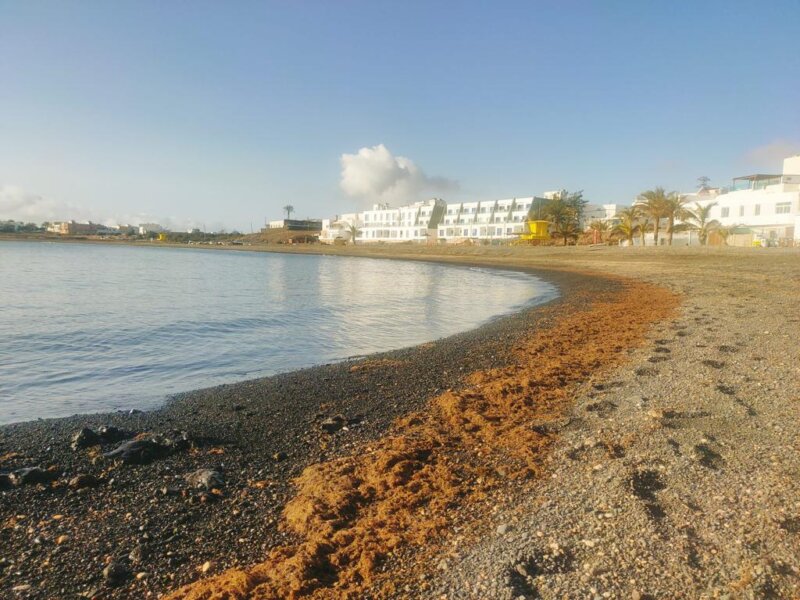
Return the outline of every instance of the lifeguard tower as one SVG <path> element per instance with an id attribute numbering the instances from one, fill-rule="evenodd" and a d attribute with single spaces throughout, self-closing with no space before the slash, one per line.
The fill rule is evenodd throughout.
<path id="1" fill-rule="evenodd" d="M 532 244 L 550 239 L 549 228 L 549 222 L 545 220 L 527 220 L 525 224 L 527 231 L 521 234 L 519 238 L 521 242 L 526 242 Z"/>

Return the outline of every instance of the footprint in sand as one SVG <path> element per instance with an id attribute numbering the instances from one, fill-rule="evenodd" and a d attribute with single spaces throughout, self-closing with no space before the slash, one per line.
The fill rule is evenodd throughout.
<path id="1" fill-rule="evenodd" d="M 643 504 L 649 516 L 655 521 L 659 521 L 666 517 L 666 513 L 664 509 L 657 500 L 656 494 L 665 489 L 667 486 L 660 472 L 652 469 L 644 469 L 634 472 L 629 481 L 633 493 Z"/>
<path id="2" fill-rule="evenodd" d="M 666 356 L 652 356 L 647 359 L 647 360 L 652 363 L 657 363 L 664 362 L 670 360 L 670 358 Z"/>
<path id="3" fill-rule="evenodd" d="M 718 470 L 723 464 L 723 460 L 722 455 L 716 452 L 708 443 L 705 442 L 695 445 L 694 450 L 696 458 L 701 465 L 712 470 Z"/>
<path id="4" fill-rule="evenodd" d="M 716 369 L 721 369 L 725 367 L 726 363 L 722 361 L 719 361 L 711 359 L 706 359 L 701 361 L 703 365 Z"/>
<path id="5" fill-rule="evenodd" d="M 507 569 L 507 575 L 508 585 L 514 593 L 514 597 L 539 598 L 539 591 L 536 586 L 536 579 L 540 577 L 560 575 L 570 573 L 576 570 L 576 559 L 573 551 L 569 548 L 563 548 L 556 546 L 545 551 L 538 551 Z"/>
<path id="6" fill-rule="evenodd" d="M 655 376 L 659 374 L 659 370 L 653 367 L 644 366 L 636 369 L 634 373 L 638 376 Z"/>

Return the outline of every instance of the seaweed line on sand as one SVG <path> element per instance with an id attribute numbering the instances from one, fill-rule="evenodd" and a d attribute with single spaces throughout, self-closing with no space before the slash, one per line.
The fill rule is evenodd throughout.
<path id="1" fill-rule="evenodd" d="M 248 568 L 233 569 L 180 588 L 168 596 L 171 600 L 245 599 L 387 597 L 397 593 L 402 576 L 379 568 L 394 553 L 410 547 L 419 558 L 445 538 L 452 524 L 463 520 L 467 506 L 476 514 L 490 507 L 491 492 L 510 480 L 526 480 L 541 475 L 548 450 L 557 436 L 538 425 L 561 418 L 571 410 L 573 388 L 624 360 L 625 349 L 641 344 L 650 325 L 669 316 L 679 303 L 678 296 L 667 290 L 645 282 L 623 281 L 621 291 L 597 293 L 589 298 L 588 307 L 559 319 L 552 328 L 533 335 L 515 348 L 513 365 L 471 373 L 463 390 L 448 391 L 430 400 L 427 408 L 399 419 L 386 436 L 350 456 L 310 466 L 296 480 L 297 493 L 285 507 L 283 527 L 297 536 L 299 543 L 273 549 L 264 562 Z"/>

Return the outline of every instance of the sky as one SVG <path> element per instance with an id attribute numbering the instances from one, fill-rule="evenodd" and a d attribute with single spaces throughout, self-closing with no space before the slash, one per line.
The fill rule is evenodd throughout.
<path id="1" fill-rule="evenodd" d="M 334 216 L 379 202 L 403 203 L 434 196 L 450 201 L 487 200 L 535 195 L 554 189 L 580 190 L 593 203 L 631 203 L 639 192 L 658 186 L 685 192 L 693 190 L 700 175 L 724 186 L 734 176 L 757 172 L 780 172 L 782 157 L 800 152 L 800 52 L 797 45 L 800 5 L 796 0 L 761 2 L 585 2 L 567 1 L 485 2 L 347 1 L 212 2 L 0 0 L 0 219 L 45 220 L 77 218 L 109 223 L 160 222 L 169 226 L 248 231 L 283 216 L 282 206 L 293 205 L 295 218 Z"/>

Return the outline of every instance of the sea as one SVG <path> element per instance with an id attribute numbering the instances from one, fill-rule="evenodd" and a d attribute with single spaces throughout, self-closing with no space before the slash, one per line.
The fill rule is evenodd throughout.
<path id="1" fill-rule="evenodd" d="M 245 380 L 423 343 L 469 330 L 508 313 L 553 299 L 558 293 L 555 287 L 533 276 L 517 272 L 419 262 L 333 256 L 91 244 L 0 241 L 0 424 L 85 413 L 152 409 L 162 404 L 171 394 Z"/>

